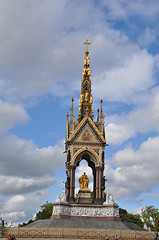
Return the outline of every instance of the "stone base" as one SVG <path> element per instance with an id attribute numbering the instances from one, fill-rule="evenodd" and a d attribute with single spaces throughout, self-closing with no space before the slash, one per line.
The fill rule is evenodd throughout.
<path id="1" fill-rule="evenodd" d="M 91 194 L 90 190 L 79 190 L 78 195 L 78 203 L 81 204 L 91 204 L 92 203 L 91 198 Z"/>
<path id="2" fill-rule="evenodd" d="M 52 219 L 83 219 L 102 220 L 111 220 L 115 221 L 120 220 L 119 215 L 119 209 L 117 204 L 115 203 L 107 205 L 100 205 L 88 204 L 84 206 L 83 204 L 73 204 L 55 203 L 53 208 Z"/>

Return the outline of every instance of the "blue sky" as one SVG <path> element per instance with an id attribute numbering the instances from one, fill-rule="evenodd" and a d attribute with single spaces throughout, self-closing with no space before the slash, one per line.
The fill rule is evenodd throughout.
<path id="1" fill-rule="evenodd" d="M 68 0 L 12 0 L 0 0 L 0 143 L 0 212 L 7 223 L 11 219 L 14 224 L 30 220 L 39 209 L 39 206 L 48 200 L 54 202 L 58 193 L 62 191 L 65 174 L 65 162 L 64 145 L 66 130 L 66 113 L 70 111 L 72 97 L 74 97 L 75 114 L 77 119 L 78 106 L 85 48 L 84 43 L 87 39 L 92 43 L 89 47 L 92 85 L 93 103 L 95 118 L 97 109 L 100 105 L 100 99 L 103 98 L 103 110 L 105 115 L 106 137 L 109 147 L 106 147 L 105 174 L 108 180 L 107 186 L 112 193 L 120 207 L 132 212 L 138 212 L 143 206 L 152 205 L 158 208 L 159 190 L 159 107 L 159 37 L 158 33 L 159 7 L 158 1 L 138 0 L 131 1 L 121 0 L 102 1 L 88 0 L 82 1 Z M 86 167 L 84 162 L 76 171 L 76 187 L 78 191 L 78 178 Z M 91 187 L 91 172 L 88 167 L 87 173 L 90 178 L 90 189 Z"/>

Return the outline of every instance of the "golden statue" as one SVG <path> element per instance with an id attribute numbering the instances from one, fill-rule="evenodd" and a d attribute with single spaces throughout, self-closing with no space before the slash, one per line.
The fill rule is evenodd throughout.
<path id="1" fill-rule="evenodd" d="M 89 179 L 85 172 L 84 173 L 79 179 L 80 190 L 88 190 Z"/>

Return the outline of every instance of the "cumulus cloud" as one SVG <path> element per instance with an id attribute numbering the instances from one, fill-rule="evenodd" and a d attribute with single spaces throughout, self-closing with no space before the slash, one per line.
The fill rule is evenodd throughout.
<path id="1" fill-rule="evenodd" d="M 135 150 L 131 147 L 127 147 L 122 150 L 118 152 L 110 159 L 108 161 L 106 165 L 106 175 L 110 186 L 114 194 L 118 199 L 123 198 L 134 198 L 134 199 L 142 193 L 148 193 L 152 191 L 155 186 L 158 186 L 159 179 L 158 170 L 159 164 L 158 160 L 159 156 L 159 150 L 158 146 L 159 142 L 159 137 L 152 138 L 150 137 L 146 141 L 142 143 L 139 149 Z"/>
<path id="2" fill-rule="evenodd" d="M 73 91 L 79 90 L 83 64 L 81 63 L 84 56 L 84 47 L 82 44 L 88 36 L 92 43 L 91 54 L 92 59 L 91 62 L 93 70 L 92 72 L 93 88 L 94 94 L 97 98 L 101 96 L 105 99 L 124 101 L 136 99 L 135 92 L 147 90 L 153 83 L 153 57 L 145 51 L 141 51 L 136 44 L 131 43 L 126 35 L 112 28 L 105 18 L 105 12 L 92 1 L 88 1 L 81 6 L 74 2 L 68 2 L 64 0 L 56 1 L 37 1 L 31 3 L 25 0 L 20 2 L 17 0 L 12 4 L 7 0 L 1 1 L 0 16 L 1 20 L 0 37 L 1 35 L 0 64 L 4 70 L 1 74 L 0 81 L 0 93 L 3 98 L 11 100 L 26 100 L 28 98 L 50 93 L 54 95 L 62 97 Z"/>
<path id="3" fill-rule="evenodd" d="M 154 65 L 153 61 L 153 57 L 145 51 L 139 51 L 121 60 L 120 66 L 117 66 L 109 70 L 110 71 L 102 72 L 99 76 L 94 88 L 94 95 L 99 96 L 106 100 L 112 101 L 127 102 L 131 103 L 132 102 L 137 104 L 137 101 L 140 101 L 140 98 L 144 97 L 145 99 L 146 90 L 153 86 L 155 82 L 153 77 L 154 71 L 153 67 Z"/>
<path id="4" fill-rule="evenodd" d="M 0 161 L 0 183 L 1 181 L 0 190 L 0 199 L 1 204 L 0 211 L 7 222 L 11 218 L 14 223 L 17 221 L 22 221 L 22 219 L 28 219 L 32 218 L 32 214 L 37 212 L 37 208 L 41 205 L 42 198 L 49 196 L 48 188 L 56 184 L 57 180 L 55 176 L 55 172 L 57 167 L 64 167 L 65 157 L 63 154 L 64 142 L 62 141 L 55 145 L 54 147 L 50 146 L 42 148 L 38 148 L 32 141 L 28 141 L 20 139 L 13 135 L 7 135 L 0 137 L 1 146 L 0 149 L 1 154 Z"/>
<path id="5" fill-rule="evenodd" d="M 0 100 L 0 133 L 2 133 L 8 130 L 14 126 L 18 124 L 23 123 L 29 120 L 29 117 L 27 113 L 24 108 L 20 104 L 16 104 L 16 105 L 11 103 L 5 102 Z"/>
<path id="6" fill-rule="evenodd" d="M 19 225 L 17 224 L 22 223 L 25 221 L 29 221 L 27 220 L 33 219 L 34 215 L 38 212 L 39 208 L 42 204 L 44 194 L 47 198 L 49 195 L 48 191 L 44 190 L 38 190 L 40 191 L 35 191 L 31 193 L 23 194 L 18 194 L 14 196 L 11 196 L 8 200 L 7 198 L 2 202 L 1 203 L 1 210 L 2 216 L 6 223 L 10 223 L 12 220 L 13 225 Z"/>
<path id="7" fill-rule="evenodd" d="M 139 44 L 143 47 L 145 47 L 152 43 L 156 40 L 157 36 L 157 35 L 154 29 L 153 30 L 147 27 L 142 34 L 141 36 L 140 34 L 139 40 L 138 38 Z"/>
<path id="8" fill-rule="evenodd" d="M 143 20 L 147 19 L 151 20 L 155 20 L 156 16 L 158 16 L 159 10 L 159 6 L 158 2 L 154 0 L 150 2 L 151 1 L 145 0 L 140 0 L 142 1 L 134 0 L 133 2 L 129 2 L 125 0 L 121 0 L 117 1 L 113 0 L 111 1 L 102 1 L 102 4 L 108 8 L 109 14 L 109 18 L 117 19 L 117 18 L 126 20 L 130 17 L 134 16 L 139 18 Z M 146 10 L 149 9 L 149 11 Z"/>
<path id="9" fill-rule="evenodd" d="M 110 116 L 108 118 L 109 123 L 106 128 L 107 137 L 108 143 L 117 144 L 119 145 L 125 141 L 131 138 L 136 136 L 139 133 L 145 133 L 153 131 L 159 131 L 159 125 L 158 127 L 159 117 L 159 112 L 158 108 L 159 104 L 159 92 L 155 90 L 155 94 L 151 95 L 150 96 L 149 101 L 146 105 L 142 107 L 138 107 L 138 108 L 133 110 L 127 114 L 126 115 Z"/>
<path id="10" fill-rule="evenodd" d="M 23 140 L 13 135 L 8 135 L 10 136 L 2 136 L 0 140 L 1 142 L 0 150 L 1 154 L 0 168 L 0 172 L 2 175 L 11 176 L 20 176 L 25 178 L 30 177 L 35 177 L 35 176 L 39 177 L 43 175 L 52 174 L 53 169 L 57 166 L 63 166 L 64 162 L 64 157 L 63 150 L 64 146 L 63 141 L 60 142 L 56 145 L 54 147 L 50 146 L 39 149 L 31 140 L 29 141 Z"/>

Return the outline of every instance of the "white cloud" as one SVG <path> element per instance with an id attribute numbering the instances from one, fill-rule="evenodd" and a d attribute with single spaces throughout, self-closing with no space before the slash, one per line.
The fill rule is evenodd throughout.
<path id="1" fill-rule="evenodd" d="M 35 191 L 39 189 L 44 189 L 56 183 L 56 181 L 55 177 L 48 175 L 43 175 L 43 177 L 25 178 L 26 177 L 14 176 L 0 176 L 0 181 L 4 184 L 0 186 L 0 190 L 1 194 L 7 195 L 10 194 L 17 194 L 22 193 L 31 192 Z"/>
<path id="2" fill-rule="evenodd" d="M 0 16 L 1 20 L 0 33 L 1 37 L 0 62 L 0 66 L 5 70 L 1 72 L 0 89 L 0 93 L 3 98 L 11 100 L 28 99 L 28 98 L 50 93 L 63 97 L 71 93 L 70 91 L 79 91 L 82 72 L 84 53 L 85 48 L 82 44 L 88 37 L 92 44 L 90 52 L 91 53 L 92 79 L 94 86 L 93 93 L 95 97 L 101 96 L 105 99 L 122 101 L 135 100 L 137 91 L 144 91 L 153 84 L 152 73 L 153 75 L 153 57 L 145 51 L 140 51 L 137 45 L 130 42 L 127 36 L 117 30 L 114 30 L 108 22 L 106 22 L 105 15 L 101 8 L 96 6 L 93 1 L 82 2 L 80 6 L 76 2 L 58 1 L 34 1 L 30 4 L 27 0 L 19 2 L 18 0 L 11 4 L 8 0 L 1 1 Z"/>
<path id="3" fill-rule="evenodd" d="M 132 137 L 134 137 L 139 133 L 147 133 L 153 131 L 159 132 L 159 124 L 158 126 L 159 118 L 159 108 L 158 110 L 159 102 L 159 92 L 156 87 L 156 89 L 155 93 L 150 94 L 149 97 L 149 101 L 146 106 L 139 107 L 135 109 L 127 114 L 119 116 L 109 116 L 108 119 L 109 123 L 106 128 L 107 141 L 110 143 L 119 145 Z"/>
<path id="4" fill-rule="evenodd" d="M 118 19 L 128 20 L 128 18 L 133 16 L 137 17 L 143 21 L 148 20 L 155 20 L 157 16 L 158 18 L 159 9 L 159 5 L 158 1 L 152 0 L 153 1 L 143 0 L 139 0 L 141 1 L 135 0 L 132 2 L 124 0 L 121 0 L 117 1 L 113 0 L 111 1 L 102 1 L 102 4 L 106 6 L 108 9 L 108 17 L 112 19 Z"/>
<path id="5" fill-rule="evenodd" d="M 159 156 L 159 150 L 158 146 L 159 142 L 159 136 L 154 138 L 150 138 L 146 141 L 142 143 L 138 150 L 134 150 L 132 147 L 128 147 L 116 153 L 112 159 L 109 159 L 106 165 L 106 177 L 112 190 L 114 194 L 117 198 L 134 198 L 134 199 L 142 193 L 151 193 L 151 192 L 155 186 L 158 187 L 159 177 L 158 172 L 159 164 L 158 160 Z"/>
<path id="6" fill-rule="evenodd" d="M 0 160 L 0 183 L 1 181 L 0 189 L 0 210 L 6 222 L 11 218 L 14 223 L 23 221 L 27 221 L 32 218 L 32 215 L 36 213 L 41 204 L 41 203 L 45 195 L 45 200 L 49 196 L 49 192 L 48 188 L 54 185 L 57 181 L 55 176 L 55 172 L 57 167 L 64 167 L 65 157 L 63 153 L 64 144 L 63 140 L 54 146 L 55 147 L 50 146 L 39 149 L 32 141 L 28 141 L 20 139 L 17 136 L 6 135 L 1 137 L 0 138 L 1 145 L 0 148 L 1 155 Z"/>
<path id="7" fill-rule="evenodd" d="M 34 176 L 41 177 L 52 173 L 55 167 L 64 165 L 65 157 L 63 153 L 64 144 L 63 140 L 54 146 L 55 147 L 50 146 L 39 149 L 37 147 L 32 141 L 26 141 L 10 135 L 11 136 L 2 136 L 0 139 L 1 144 L 0 149 L 1 154 L 0 165 L 0 171 L 1 175 L 12 176 L 20 176 L 25 178 Z"/>
<path id="8" fill-rule="evenodd" d="M 140 46 L 145 47 L 152 43 L 156 40 L 157 36 L 156 32 L 154 31 L 156 30 L 153 30 L 147 27 L 144 31 L 140 36 L 138 40 L 140 45 Z"/>
<path id="9" fill-rule="evenodd" d="M 43 198 L 44 194 L 47 198 L 49 195 L 49 193 L 45 190 L 46 191 L 43 190 L 39 191 L 34 191 L 33 193 L 23 194 L 22 195 L 18 194 L 14 196 L 11 196 L 8 200 L 7 198 L 2 201 L 4 202 L 1 202 L 1 211 L 3 219 L 8 223 L 11 221 L 12 221 L 13 225 L 18 225 L 19 223 L 28 222 L 28 220 L 33 219 L 34 214 L 38 212 L 43 201 Z"/>
<path id="10" fill-rule="evenodd" d="M 142 98 L 145 98 L 146 90 L 153 86 L 155 82 L 153 77 L 154 71 L 154 62 L 153 57 L 144 50 L 143 51 L 139 51 L 130 55 L 123 58 L 119 65 L 98 75 L 97 80 L 94 84 L 95 84 L 94 89 L 94 95 L 101 97 L 105 100 L 129 103 L 134 103 L 136 104 L 142 100 Z"/>
<path id="11" fill-rule="evenodd" d="M 23 123 L 29 120 L 29 117 L 27 113 L 23 107 L 19 104 L 14 104 L 6 102 L 0 100 L 0 133 L 4 132 L 8 130 L 14 126 L 18 124 Z"/>

